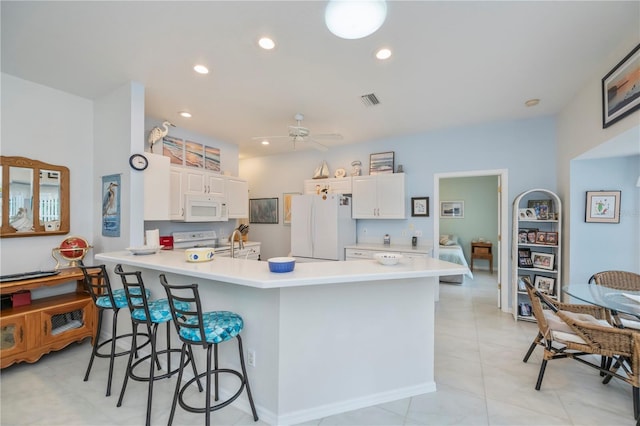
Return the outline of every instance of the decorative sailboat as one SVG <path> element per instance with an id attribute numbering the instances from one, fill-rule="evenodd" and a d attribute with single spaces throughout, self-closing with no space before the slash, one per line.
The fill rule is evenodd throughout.
<path id="1" fill-rule="evenodd" d="M 324 160 L 321 165 L 317 167 L 314 173 L 313 179 L 324 179 L 329 177 L 329 169 L 327 164 Z"/>

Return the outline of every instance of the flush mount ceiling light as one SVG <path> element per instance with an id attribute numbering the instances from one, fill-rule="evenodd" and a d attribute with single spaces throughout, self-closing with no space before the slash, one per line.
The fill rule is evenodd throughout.
<path id="1" fill-rule="evenodd" d="M 201 74 L 208 74 L 209 72 L 208 68 L 206 66 L 202 65 L 195 65 L 193 69 L 198 73 Z"/>
<path id="2" fill-rule="evenodd" d="M 334 35 L 346 39 L 357 39 L 365 37 L 373 33 L 381 27 L 385 20 L 387 11 L 386 0 L 330 0 L 325 11 L 325 21 L 328 28 Z"/>
<path id="3" fill-rule="evenodd" d="M 179 115 L 185 118 L 191 118 L 192 116 L 192 114 L 188 112 L 184 111 L 180 111 L 182 112 L 179 112 Z"/>
<path id="4" fill-rule="evenodd" d="M 264 140 L 260 143 L 263 145 L 268 145 L 270 144 L 268 140 Z"/>
<path id="5" fill-rule="evenodd" d="M 264 49 L 266 50 L 270 50 L 274 48 L 275 46 L 275 42 L 270 38 L 266 37 L 262 37 L 258 42 L 259 46 Z"/>
<path id="6" fill-rule="evenodd" d="M 538 105 L 540 101 L 540 99 L 530 99 L 526 101 L 525 104 L 528 107 L 532 107 Z"/>
<path id="7" fill-rule="evenodd" d="M 381 60 L 385 60 L 391 57 L 392 53 L 390 49 L 384 48 L 382 48 L 376 52 L 376 58 L 380 59 Z"/>

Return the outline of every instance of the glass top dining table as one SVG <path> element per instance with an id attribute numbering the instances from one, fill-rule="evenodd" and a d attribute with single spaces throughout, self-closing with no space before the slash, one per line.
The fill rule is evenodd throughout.
<path id="1" fill-rule="evenodd" d="M 621 313 L 632 315 L 640 319 L 640 291 L 620 290 L 594 284 L 578 283 L 563 287 L 561 291 L 575 299 Z"/>

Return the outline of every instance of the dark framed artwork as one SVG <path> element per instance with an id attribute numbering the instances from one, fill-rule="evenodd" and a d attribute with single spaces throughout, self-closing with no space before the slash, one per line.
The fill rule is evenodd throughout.
<path id="1" fill-rule="evenodd" d="M 249 199 L 249 223 L 270 224 L 278 224 L 278 198 L 258 198 L 258 199 Z"/>
<path id="2" fill-rule="evenodd" d="M 375 153 L 370 155 L 370 167 L 369 174 L 371 175 L 393 173 L 394 171 L 394 153 L 392 150 L 391 152 Z"/>
<path id="3" fill-rule="evenodd" d="M 606 128 L 626 116 L 640 108 L 640 43 L 619 63 L 602 79 L 603 128 Z"/>
<path id="4" fill-rule="evenodd" d="M 621 191 L 586 191 L 585 222 L 608 223 L 620 223 L 620 207 Z"/>
<path id="5" fill-rule="evenodd" d="M 411 217 L 429 217 L 429 197 L 411 197 Z"/>

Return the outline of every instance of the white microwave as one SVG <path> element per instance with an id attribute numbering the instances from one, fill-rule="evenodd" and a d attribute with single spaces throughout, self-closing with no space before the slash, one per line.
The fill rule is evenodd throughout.
<path id="1" fill-rule="evenodd" d="M 203 222 L 228 221 L 228 214 L 226 202 L 223 198 L 210 195 L 192 194 L 185 194 L 184 211 L 184 222 Z"/>

